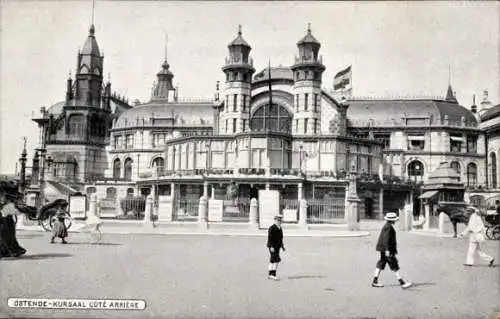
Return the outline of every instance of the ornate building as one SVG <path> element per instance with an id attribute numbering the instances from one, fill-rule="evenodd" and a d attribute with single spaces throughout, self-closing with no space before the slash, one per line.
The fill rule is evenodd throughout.
<path id="1" fill-rule="evenodd" d="M 362 218 L 379 218 L 386 210 L 398 210 L 406 202 L 418 203 L 420 183 L 444 162 L 457 171 L 462 182 L 471 187 L 485 185 L 489 173 L 497 177 L 496 169 L 485 161 L 488 151 L 494 148 L 485 135 L 485 128 L 479 126 L 498 108 L 483 105 L 484 112 L 482 116 L 459 105 L 450 85 L 445 98 L 427 99 L 355 99 L 338 101 L 332 92 L 322 88 L 324 67 L 320 53 L 321 43 L 313 36 L 310 26 L 297 44 L 297 53 L 291 66 L 268 67 L 256 73 L 251 53 L 252 48 L 243 37 L 240 26 L 234 40 L 228 44 L 228 56 L 222 68 L 225 78 L 224 83 L 216 85 L 215 99 L 198 100 L 180 98 L 166 56 L 159 72 L 148 102 L 131 107 L 111 94 L 110 84 L 103 85 L 103 62 L 92 27 L 79 57 L 75 80 L 68 79 L 66 100 L 51 107 L 37 121 L 43 129 L 42 140 L 52 161 L 48 174 L 67 183 L 87 182 L 86 193 L 97 192 L 99 200 L 113 202 L 130 194 L 172 195 L 180 202 L 187 201 L 196 202 L 203 195 L 213 199 L 224 199 L 230 186 L 242 198 L 258 197 L 258 189 L 278 189 L 283 200 L 335 200 L 343 202 L 346 197 L 349 173 L 356 173 Z M 419 205 L 414 205 L 414 213 L 419 214 Z"/>
<path id="2" fill-rule="evenodd" d="M 103 178 L 108 161 L 106 148 L 109 143 L 110 133 L 114 119 L 118 117 L 121 112 L 131 107 L 125 99 L 117 96 L 111 92 L 111 84 L 109 80 L 105 85 L 103 79 L 103 65 L 104 57 L 100 52 L 95 35 L 95 27 L 91 25 L 88 36 L 81 51 L 78 52 L 77 58 L 76 73 L 74 79 L 70 75 L 66 84 L 66 99 L 46 109 L 42 107 L 40 117 L 32 119 L 40 126 L 40 141 L 37 152 L 43 162 L 32 167 L 40 166 L 45 169 L 45 176 L 49 184 L 61 183 L 74 188 L 83 190 L 83 185 L 94 180 Z"/>

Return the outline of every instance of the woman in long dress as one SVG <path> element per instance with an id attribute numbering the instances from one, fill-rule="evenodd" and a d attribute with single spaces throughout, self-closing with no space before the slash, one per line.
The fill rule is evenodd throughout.
<path id="1" fill-rule="evenodd" d="M 51 243 L 55 243 L 55 238 L 61 238 L 63 244 L 67 244 L 66 237 L 68 237 L 68 232 L 65 223 L 66 216 L 67 214 L 65 210 L 65 206 L 61 205 L 60 205 L 57 210 L 56 215 L 56 219 L 57 219 L 53 226 L 52 236 L 51 241 Z"/>
<path id="2" fill-rule="evenodd" d="M 17 187 L 9 181 L 0 181 L 0 257 L 18 257 L 26 253 L 26 249 L 20 246 L 17 240 L 16 233 L 16 224 L 14 220 L 14 215 L 18 215 L 19 212 L 16 206 L 22 197 L 20 195 L 17 191 Z"/>

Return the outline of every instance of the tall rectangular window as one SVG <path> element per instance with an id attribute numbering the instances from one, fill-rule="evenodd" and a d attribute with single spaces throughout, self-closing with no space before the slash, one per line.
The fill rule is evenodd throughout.
<path id="1" fill-rule="evenodd" d="M 296 99 L 295 103 L 296 107 L 296 112 L 300 111 L 299 110 L 299 94 L 296 94 Z"/>
<path id="2" fill-rule="evenodd" d="M 126 149 L 132 149 L 134 145 L 133 146 L 134 142 L 134 135 L 132 134 L 127 134 L 126 137 Z"/>
<path id="3" fill-rule="evenodd" d="M 227 113 L 229 110 L 229 97 L 230 96 L 226 95 L 226 98 L 225 109 Z"/>
<path id="4" fill-rule="evenodd" d="M 225 131 L 227 134 L 228 130 L 228 119 L 226 119 L 225 124 Z"/>
<path id="5" fill-rule="evenodd" d="M 233 121 L 233 133 L 237 132 L 236 131 L 237 119 L 234 118 Z"/>
<path id="6" fill-rule="evenodd" d="M 476 153 L 477 151 L 477 141 L 478 137 L 475 135 L 468 135 L 467 138 L 467 152 L 470 153 Z"/>
<path id="7" fill-rule="evenodd" d="M 314 95 L 314 99 L 313 104 L 314 112 L 318 112 L 318 95 L 316 92 Z"/>
<path id="8" fill-rule="evenodd" d="M 298 134 L 299 130 L 299 121 L 300 120 L 296 119 L 296 128 L 295 130 Z"/>
<path id="9" fill-rule="evenodd" d="M 308 109 L 308 100 L 309 94 L 307 93 L 305 93 L 304 97 L 305 95 L 304 110 L 307 111 Z"/>
<path id="10" fill-rule="evenodd" d="M 246 130 L 246 124 L 247 120 L 245 119 L 243 119 L 242 122 L 242 131 L 245 132 Z"/>
<path id="11" fill-rule="evenodd" d="M 308 130 L 308 121 L 307 117 L 304 121 L 304 133 L 307 134 Z"/>
<path id="12" fill-rule="evenodd" d="M 237 110 L 237 94 L 234 94 L 233 97 L 233 111 L 236 112 Z"/>
<path id="13" fill-rule="evenodd" d="M 318 120 L 316 119 L 314 119 L 314 126 L 313 130 L 314 134 L 318 134 L 317 133 Z"/>
<path id="14" fill-rule="evenodd" d="M 243 112 L 246 112 L 246 105 L 247 99 L 247 95 L 243 94 L 245 95 L 242 95 L 242 108 Z"/>

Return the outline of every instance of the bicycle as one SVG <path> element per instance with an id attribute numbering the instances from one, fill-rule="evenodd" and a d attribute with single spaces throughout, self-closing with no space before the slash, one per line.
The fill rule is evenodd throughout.
<path id="1" fill-rule="evenodd" d="M 100 226 L 103 224 L 101 223 L 97 224 L 88 224 L 81 228 L 82 233 L 88 233 L 88 238 L 90 243 L 92 244 L 96 244 L 100 242 L 102 238 L 102 234 L 100 228 Z"/>

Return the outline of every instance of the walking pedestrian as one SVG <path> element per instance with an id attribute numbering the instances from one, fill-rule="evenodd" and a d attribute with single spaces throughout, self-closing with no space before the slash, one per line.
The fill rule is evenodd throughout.
<path id="1" fill-rule="evenodd" d="M 16 207 L 22 203 L 22 194 L 17 192 L 17 186 L 11 182 L 2 180 L 0 183 L 0 257 L 19 257 L 26 253 L 26 249 L 19 245 L 16 234 L 16 223 L 14 219 L 18 216 L 20 212 Z"/>
<path id="2" fill-rule="evenodd" d="M 483 212 L 475 207 L 471 206 L 466 209 L 472 212 L 468 223 L 466 229 L 459 235 L 462 237 L 468 234 L 469 238 L 469 246 L 467 254 L 465 266 L 472 266 L 474 263 L 474 255 L 477 250 L 480 257 L 486 261 L 487 261 L 489 266 L 492 267 L 494 263 L 494 258 L 483 251 L 480 244 L 485 241 L 485 231 L 486 229 L 482 219 Z"/>
<path id="3" fill-rule="evenodd" d="M 380 254 L 380 258 L 376 265 L 375 274 L 372 283 L 372 287 L 380 288 L 384 286 L 377 281 L 381 272 L 381 271 L 385 269 L 386 264 L 389 264 L 390 269 L 394 272 L 400 284 L 403 289 L 409 288 L 413 284 L 410 282 L 406 282 L 401 276 L 399 272 L 400 269 L 398 260 L 396 256 L 398 254 L 397 245 L 396 232 L 393 225 L 399 218 L 396 213 L 390 212 L 385 215 L 384 219 L 387 221 L 382 228 L 377 242 L 376 249 Z"/>
<path id="4" fill-rule="evenodd" d="M 269 227 L 268 231 L 268 235 L 267 246 L 270 253 L 270 259 L 268 269 L 268 279 L 275 280 L 279 280 L 277 276 L 277 271 L 278 265 L 281 260 L 280 255 L 280 249 L 286 250 L 283 243 L 283 233 L 281 225 L 283 215 L 276 215 L 274 218 L 274 223 Z"/>
<path id="5" fill-rule="evenodd" d="M 67 242 L 65 238 L 68 237 L 68 233 L 67 228 L 65 224 L 66 214 L 65 207 L 68 206 L 64 204 L 60 204 L 57 210 L 55 215 L 57 220 L 56 221 L 53 226 L 53 230 L 52 234 L 51 243 L 55 243 L 55 238 L 61 238 L 63 244 L 67 244 Z"/>

